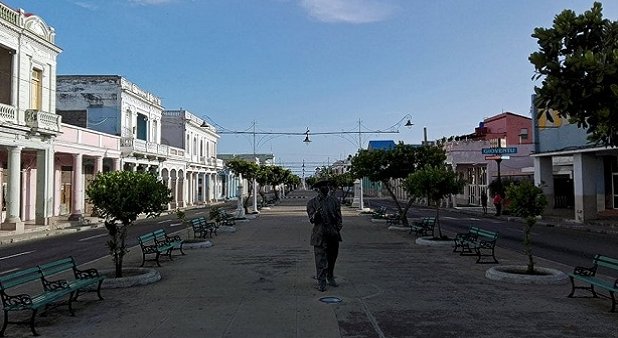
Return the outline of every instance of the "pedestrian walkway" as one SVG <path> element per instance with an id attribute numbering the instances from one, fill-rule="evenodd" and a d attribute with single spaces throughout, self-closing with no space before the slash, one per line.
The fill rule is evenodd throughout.
<path id="1" fill-rule="evenodd" d="M 343 240 L 335 273 L 340 286 L 321 293 L 315 289 L 313 252 L 309 242 L 310 228 L 305 211 L 305 199 L 287 199 L 248 223 L 237 223 L 237 233 L 223 233 L 213 239 L 214 246 L 207 249 L 192 250 L 170 262 L 164 260 L 159 270 L 163 278 L 155 284 L 127 289 L 103 290 L 104 302 L 85 296 L 75 306 L 76 318 L 61 309 L 54 310 L 37 322 L 38 330 L 47 337 L 321 337 L 618 337 L 618 313 L 609 313 L 610 301 L 606 299 L 567 298 L 570 285 L 536 286 L 511 284 L 485 279 L 485 272 L 491 265 L 474 264 L 475 258 L 453 254 L 450 247 L 417 245 L 408 233 L 388 231 L 384 224 L 371 223 L 367 215 L 359 215 L 356 210 L 344 208 Z M 520 253 L 498 248 L 497 255 L 503 265 L 526 264 L 526 258 Z M 28 328 L 10 325 L 6 334 L 11 337 L 29 337 Z M 138 249 L 131 249 L 124 266 L 138 266 L 142 260 Z M 569 271 L 573 268 L 537 258 L 537 265 Z M 107 257 L 87 265 L 98 268 L 112 268 L 111 260 Z M 319 299 L 324 296 L 336 296 L 343 300 L 337 304 L 324 304 Z M 314 194 L 306 191 L 294 194 Z"/>

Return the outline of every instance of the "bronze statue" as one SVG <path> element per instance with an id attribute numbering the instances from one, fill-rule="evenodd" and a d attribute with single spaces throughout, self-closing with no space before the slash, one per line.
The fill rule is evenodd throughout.
<path id="1" fill-rule="evenodd" d="M 316 278 L 318 282 L 318 290 L 322 292 L 326 290 L 326 284 L 334 287 L 338 286 L 334 276 L 334 269 L 336 261 L 338 255 L 339 243 L 342 239 L 340 233 L 342 226 L 341 206 L 337 198 L 330 194 L 330 182 L 326 181 L 321 181 L 312 186 L 318 190 L 318 195 L 307 202 L 307 212 L 309 219 L 313 226 L 310 243 L 314 246 L 315 261 L 316 267 Z"/>

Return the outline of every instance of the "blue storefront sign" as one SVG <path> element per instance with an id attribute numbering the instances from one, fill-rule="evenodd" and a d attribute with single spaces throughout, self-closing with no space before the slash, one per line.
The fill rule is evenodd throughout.
<path id="1" fill-rule="evenodd" d="M 511 154 L 516 154 L 517 152 L 517 147 L 506 147 L 504 148 L 482 148 L 482 154 L 487 155 L 492 155 Z"/>

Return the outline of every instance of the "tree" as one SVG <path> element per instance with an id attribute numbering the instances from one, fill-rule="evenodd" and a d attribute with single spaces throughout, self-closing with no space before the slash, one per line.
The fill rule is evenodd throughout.
<path id="1" fill-rule="evenodd" d="M 394 186 L 395 180 L 404 179 L 418 168 L 422 167 L 426 165 L 433 166 L 442 165 L 446 158 L 445 152 L 441 147 L 433 146 L 421 146 L 421 147 L 399 143 L 393 149 L 387 150 L 360 150 L 351 160 L 351 169 L 352 175 L 356 178 L 361 178 L 366 177 L 375 182 L 381 182 L 395 203 L 403 224 L 408 225 L 406 215 L 415 198 L 410 198 L 403 207 L 397 198 L 394 192 Z"/>
<path id="2" fill-rule="evenodd" d="M 348 195 L 350 194 L 351 190 L 354 186 L 355 179 L 350 172 L 339 174 L 332 175 L 332 179 L 336 188 L 342 190 L 341 202 L 344 203 Z"/>
<path id="3" fill-rule="evenodd" d="M 527 274 L 534 274 L 534 264 L 532 252 L 531 231 L 532 227 L 536 224 L 536 217 L 542 214 L 547 203 L 546 199 L 541 188 L 536 186 L 531 182 L 527 180 L 519 182 L 519 184 L 512 184 L 508 186 L 506 194 L 510 201 L 509 208 L 514 215 L 525 218 L 524 239 L 524 252 L 528 257 Z"/>
<path id="4" fill-rule="evenodd" d="M 452 194 L 457 194 L 462 192 L 465 184 L 465 181 L 449 167 L 442 164 L 437 166 L 426 166 L 409 175 L 404 182 L 404 188 L 410 195 L 418 197 L 426 197 L 435 203 L 436 211 L 436 223 L 438 230 L 438 238 L 442 239 L 442 234 L 439 219 L 439 215 L 440 203 L 442 199 Z"/>
<path id="5" fill-rule="evenodd" d="M 546 113 L 549 121 L 554 121 L 550 114 L 550 109 L 556 111 L 561 116 L 587 130 L 589 140 L 598 144 L 614 146 L 618 145 L 618 22 L 602 18 L 602 3 L 594 2 L 592 9 L 580 15 L 571 10 L 565 10 L 555 17 L 551 28 L 536 28 L 531 36 L 538 40 L 539 51 L 530 54 L 529 61 L 535 66 L 536 74 L 533 79 L 543 79 L 541 87 L 535 88 L 534 104 L 540 113 Z"/>
<path id="6" fill-rule="evenodd" d="M 248 213 L 248 204 L 250 200 L 253 195 L 253 185 L 251 183 L 256 177 L 259 168 L 258 164 L 242 159 L 233 159 L 226 162 L 226 166 L 233 172 L 240 175 L 249 182 L 248 187 L 248 194 L 243 202 L 243 206 L 245 210 L 245 213 Z"/>
<path id="7" fill-rule="evenodd" d="M 280 199 L 279 191 L 277 187 L 287 182 L 289 178 L 293 176 L 292 172 L 288 169 L 284 168 L 280 166 L 275 166 L 271 168 L 270 183 L 273 186 L 275 195 L 275 201 Z"/>
<path id="8" fill-rule="evenodd" d="M 272 166 L 263 164 L 259 164 L 258 169 L 255 176 L 256 181 L 258 184 L 258 192 L 263 202 L 267 201 L 266 200 L 264 188 L 266 185 L 270 184 L 271 180 L 272 172 Z"/>
<path id="9" fill-rule="evenodd" d="M 151 173 L 145 172 L 119 171 L 97 174 L 85 192 L 100 216 L 105 219 L 105 225 L 111 238 L 107 243 L 114 261 L 116 277 L 122 277 L 123 258 L 127 251 L 125 242 L 128 229 L 136 220 L 140 214 L 144 214 L 148 217 L 154 217 L 159 216 L 161 212 L 167 209 L 167 205 L 172 199 L 170 190 Z"/>

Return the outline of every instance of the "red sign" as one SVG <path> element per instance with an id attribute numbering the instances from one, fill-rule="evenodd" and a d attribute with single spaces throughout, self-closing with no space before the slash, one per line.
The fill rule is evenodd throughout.
<path id="1" fill-rule="evenodd" d="M 501 160 L 502 158 L 502 156 L 500 155 L 496 155 L 494 156 L 485 156 L 485 160 Z"/>

